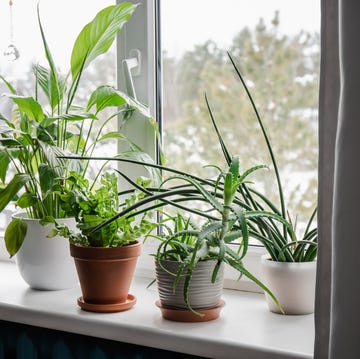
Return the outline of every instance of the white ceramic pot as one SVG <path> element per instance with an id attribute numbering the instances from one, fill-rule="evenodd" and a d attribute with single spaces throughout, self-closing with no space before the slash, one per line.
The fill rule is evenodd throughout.
<path id="1" fill-rule="evenodd" d="M 53 238 L 46 238 L 51 229 L 51 225 L 43 226 L 39 223 L 39 220 L 26 218 L 24 213 L 20 213 L 12 216 L 15 218 L 22 218 L 27 224 L 27 232 L 23 243 L 16 255 L 15 258 L 19 271 L 22 277 L 31 288 L 42 290 L 59 290 L 72 288 L 77 285 L 78 279 L 73 259 L 70 255 L 68 239 L 57 236 Z M 73 218 L 57 220 L 61 223 L 65 223 L 69 228 L 76 230 L 76 224 Z"/>
<path id="2" fill-rule="evenodd" d="M 263 283 L 269 288 L 279 301 L 286 315 L 299 315 L 314 313 L 315 293 L 316 267 L 316 261 L 308 262 L 278 262 L 272 261 L 268 254 L 261 257 L 261 263 L 263 278 Z M 267 303 L 271 312 L 280 313 L 279 309 L 269 295 L 265 293 Z"/>
<path id="3" fill-rule="evenodd" d="M 222 293 L 224 269 L 224 265 L 221 265 L 215 283 L 211 283 L 211 277 L 214 267 L 217 262 L 213 260 L 203 261 L 198 262 L 193 272 L 189 290 L 189 300 L 190 304 L 193 309 L 204 309 L 216 307 L 220 302 Z M 184 301 L 183 297 L 184 277 L 181 277 L 176 287 L 175 293 L 173 290 L 173 284 L 176 277 L 163 270 L 156 260 L 155 263 L 156 277 L 159 295 L 162 306 L 174 308 L 187 309 L 187 305 Z M 171 273 L 176 273 L 179 267 L 180 263 L 175 261 L 161 261 L 162 265 Z"/>

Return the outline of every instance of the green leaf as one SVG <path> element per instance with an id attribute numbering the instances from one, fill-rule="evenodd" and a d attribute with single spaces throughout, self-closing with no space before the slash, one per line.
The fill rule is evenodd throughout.
<path id="1" fill-rule="evenodd" d="M 51 106 L 52 110 L 58 105 L 62 98 L 65 84 L 63 83 L 58 83 L 57 76 L 55 77 L 52 71 L 38 64 L 34 66 L 34 71 L 36 78 L 37 83 L 39 84 L 46 96 Z"/>
<path id="2" fill-rule="evenodd" d="M 124 97 L 120 95 L 120 93 L 111 86 L 100 86 L 92 93 L 88 102 L 87 107 L 88 112 L 95 104 L 97 112 L 101 112 L 104 108 L 112 106 L 121 106 L 127 103 Z"/>
<path id="3" fill-rule="evenodd" d="M 26 208 L 30 207 L 35 204 L 38 200 L 36 196 L 33 194 L 26 192 L 19 197 L 19 198 L 16 203 L 17 206 L 21 208 Z"/>
<path id="4" fill-rule="evenodd" d="M 7 186 L 0 193 L 0 212 L 5 208 L 8 203 L 12 200 L 19 191 L 27 182 L 31 180 L 31 177 L 27 174 L 16 173 L 14 176 Z"/>
<path id="5" fill-rule="evenodd" d="M 4 77 L 0 75 L 0 79 L 4 82 L 11 92 L 12 94 L 16 94 L 16 90 L 14 88 Z"/>
<path id="6" fill-rule="evenodd" d="M 20 110 L 21 111 L 25 113 L 30 120 L 34 120 L 39 123 L 41 123 L 42 122 L 44 118 L 44 114 L 41 106 L 34 98 L 14 95 L 8 95 L 18 106 Z"/>
<path id="7" fill-rule="evenodd" d="M 59 102 L 62 97 L 65 84 L 60 84 L 59 82 L 58 75 L 55 64 L 52 57 L 49 47 L 47 43 L 41 22 L 40 18 L 39 5 L 38 3 L 37 8 L 37 14 L 39 26 L 43 43 L 46 58 L 50 67 L 50 71 L 49 73 L 48 84 L 50 87 L 48 91 L 48 96 L 53 110 Z"/>
<path id="8" fill-rule="evenodd" d="M 42 193 L 45 193 L 52 188 L 56 181 L 57 177 L 57 175 L 54 169 L 50 166 L 46 164 L 40 164 L 39 169 L 39 175 L 40 185 Z"/>
<path id="9" fill-rule="evenodd" d="M 112 132 L 106 133 L 106 134 L 99 138 L 97 142 L 100 142 L 109 139 L 119 139 L 124 140 L 125 138 L 125 137 L 122 133 L 114 131 Z"/>
<path id="10" fill-rule="evenodd" d="M 71 59 L 71 72 L 73 80 L 77 78 L 83 68 L 85 69 L 94 59 L 108 50 L 112 44 L 116 36 L 122 28 L 125 23 L 129 20 L 137 5 L 126 2 L 116 5 L 110 6 L 100 11 L 91 22 L 84 27 L 76 39 L 72 52 Z"/>
<path id="11" fill-rule="evenodd" d="M 9 163 L 10 163 L 10 159 L 8 154 L 5 150 L 1 150 L 0 153 L 0 179 L 4 184 L 5 182 L 5 180 Z"/>
<path id="12" fill-rule="evenodd" d="M 20 219 L 13 219 L 9 224 L 6 229 L 4 237 L 5 241 L 6 248 L 11 257 L 17 253 L 21 246 L 25 238 L 27 230 L 27 226 L 26 222 Z"/>

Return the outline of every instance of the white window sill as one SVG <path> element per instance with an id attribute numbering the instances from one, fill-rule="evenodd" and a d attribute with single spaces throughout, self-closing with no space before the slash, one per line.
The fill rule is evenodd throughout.
<path id="1" fill-rule="evenodd" d="M 76 303 L 76 298 L 80 296 L 80 288 L 61 291 L 32 291 L 21 278 L 14 263 L 0 261 L 0 310 L 0 319 L 13 322 L 97 337 L 123 342 L 207 357 L 224 359 L 239 358 L 279 359 L 284 358 L 312 358 L 314 334 L 313 316 L 284 316 L 271 313 L 267 309 L 263 295 L 254 293 L 225 290 L 223 297 L 226 303 L 218 320 L 205 323 L 177 323 L 162 319 L 160 312 L 154 304 L 157 299 L 156 286 L 146 289 L 149 279 L 139 277 L 135 278 L 130 292 L 138 298 L 134 308 L 125 312 L 106 314 L 91 313 L 80 310 Z"/>

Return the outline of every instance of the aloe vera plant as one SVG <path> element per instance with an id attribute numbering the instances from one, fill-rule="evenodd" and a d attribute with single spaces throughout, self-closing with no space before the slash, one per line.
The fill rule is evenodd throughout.
<path id="1" fill-rule="evenodd" d="M 34 65 L 35 87 L 33 96 L 20 96 L 14 87 L 1 75 L 0 79 L 7 85 L 10 94 L 3 94 L 13 101 L 14 109 L 11 119 L 0 114 L 0 159 L 2 164 L 0 171 L 1 190 L 0 195 L 0 212 L 15 198 L 17 207 L 25 209 L 30 218 L 41 219 L 47 216 L 58 218 L 66 216 L 60 205 L 58 194 L 70 187 L 66 180 L 70 170 L 76 170 L 84 179 L 88 171 L 88 161 L 67 161 L 58 157 L 71 154 L 91 157 L 97 145 L 112 139 L 127 141 L 122 134 L 117 132 L 105 132 L 106 124 L 117 119 L 119 114 L 128 119 L 135 109 L 150 118 L 147 108 L 125 94 L 110 86 L 104 85 L 90 91 L 86 107 L 74 104 L 83 73 L 93 60 L 108 50 L 125 23 L 130 19 L 137 5 L 125 2 L 102 9 L 80 32 L 73 46 L 68 74 L 64 77 L 59 73 L 53 59 L 40 18 L 38 6 L 38 21 L 48 68 L 38 65 Z M 17 219 L 8 226 L 5 235 L 6 248 L 11 256 L 17 252 L 23 242 L 26 232 L 26 224 Z M 93 140 L 89 137 L 93 126 L 105 110 L 110 110 Z M 141 150 L 129 142 L 130 148 L 135 151 Z M 40 91 L 45 95 L 45 101 L 40 101 Z"/>

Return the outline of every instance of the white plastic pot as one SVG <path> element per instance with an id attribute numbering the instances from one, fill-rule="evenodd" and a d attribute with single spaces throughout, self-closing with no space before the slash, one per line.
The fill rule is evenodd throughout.
<path id="1" fill-rule="evenodd" d="M 76 286 L 78 282 L 75 266 L 69 250 L 69 243 L 67 239 L 57 236 L 53 238 L 46 238 L 51 229 L 51 225 L 42 226 L 37 219 L 33 219 L 25 218 L 26 214 L 20 213 L 12 216 L 15 218 L 22 218 L 27 224 L 27 232 L 23 243 L 16 255 L 15 258 L 19 271 L 22 277 L 29 286 L 34 289 L 45 290 L 56 290 L 69 289 Z M 59 223 L 64 223 L 70 228 L 76 230 L 76 224 L 73 218 L 59 219 Z"/>
<path id="2" fill-rule="evenodd" d="M 261 263 L 263 278 L 263 283 L 269 288 L 279 301 L 286 315 L 299 315 L 314 313 L 315 293 L 316 267 L 316 261 L 308 262 L 277 262 L 272 260 L 267 254 L 261 257 Z M 265 293 L 267 304 L 270 311 L 277 313 L 281 313 L 279 309 L 269 295 Z"/>

